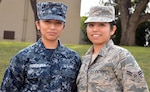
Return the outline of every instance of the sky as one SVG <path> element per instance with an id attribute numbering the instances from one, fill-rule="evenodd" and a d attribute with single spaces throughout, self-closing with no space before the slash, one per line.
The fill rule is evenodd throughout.
<path id="1" fill-rule="evenodd" d="M 98 5 L 98 4 L 100 0 L 81 0 L 81 7 L 80 16 L 84 16 L 87 15 L 88 12 L 90 7 L 93 6 Z"/>
<path id="2" fill-rule="evenodd" d="M 81 5 L 80 16 L 85 16 L 89 14 L 87 14 L 88 12 L 90 7 L 92 6 L 99 5 L 99 1 L 101 0 L 81 0 Z M 148 8 L 147 11 L 149 14 L 150 12 L 150 8 Z M 102 0 L 106 2 L 109 0 Z M 149 6 L 150 7 L 150 3 L 149 4 L 148 2 Z"/>

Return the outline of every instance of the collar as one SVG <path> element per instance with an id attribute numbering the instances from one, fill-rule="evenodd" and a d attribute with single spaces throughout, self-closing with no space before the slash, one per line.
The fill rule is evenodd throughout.
<path id="1" fill-rule="evenodd" d="M 100 53 L 98 55 L 102 56 L 102 57 L 106 55 L 106 54 L 109 50 L 114 44 L 112 40 L 109 40 L 102 48 L 99 52 Z M 94 47 L 92 45 L 88 51 L 87 51 L 85 55 L 90 55 L 88 54 L 92 55 L 93 53 Z"/>
<path id="2" fill-rule="evenodd" d="M 45 48 L 41 38 L 35 43 L 34 47 L 35 45 L 35 52 L 41 54 L 41 55 L 45 55 L 46 48 Z M 64 52 L 64 51 L 61 50 L 65 50 L 63 49 L 64 47 L 61 43 L 59 39 L 58 41 L 58 45 L 54 52 L 56 53 L 60 53 L 60 54 Z"/>

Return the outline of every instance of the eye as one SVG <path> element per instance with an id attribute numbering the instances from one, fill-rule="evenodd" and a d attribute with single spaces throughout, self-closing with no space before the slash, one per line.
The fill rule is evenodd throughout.
<path id="1" fill-rule="evenodd" d="M 60 21 L 56 21 L 56 24 L 61 24 L 64 23 Z"/>
<path id="2" fill-rule="evenodd" d="M 86 26 L 93 27 L 95 25 L 91 23 L 90 23 Z"/>
<path id="3" fill-rule="evenodd" d="M 99 26 L 105 26 L 107 24 L 103 23 L 99 23 Z"/>
<path id="4" fill-rule="evenodd" d="M 49 23 L 51 21 L 48 20 L 44 20 L 44 22 Z"/>

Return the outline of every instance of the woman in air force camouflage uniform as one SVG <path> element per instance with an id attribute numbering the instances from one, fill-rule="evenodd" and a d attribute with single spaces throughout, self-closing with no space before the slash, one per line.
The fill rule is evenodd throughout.
<path id="1" fill-rule="evenodd" d="M 142 73 L 141 69 L 134 58 L 129 51 L 121 47 L 114 45 L 113 41 L 111 40 L 111 36 L 115 33 L 116 29 L 116 27 L 114 23 L 115 19 L 115 11 L 113 6 L 94 6 L 90 8 L 89 15 L 86 21 L 85 22 L 87 25 L 87 35 L 89 39 L 93 44 L 93 45 L 82 58 L 82 63 L 77 80 L 78 92 L 149 92 L 147 84 L 144 78 L 143 71 Z"/>

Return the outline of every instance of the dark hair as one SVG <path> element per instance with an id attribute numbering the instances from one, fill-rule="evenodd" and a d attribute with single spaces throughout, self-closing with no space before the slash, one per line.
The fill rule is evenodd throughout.
<path id="1" fill-rule="evenodd" d="M 111 21 L 113 22 L 109 22 L 110 26 L 111 30 L 115 24 L 116 25 L 115 21 Z"/>
<path id="2" fill-rule="evenodd" d="M 109 22 L 111 30 L 112 28 L 113 30 L 113 26 L 116 25 L 116 22 L 114 21 L 110 22 Z M 111 38 L 112 40 L 114 37 L 114 35 L 112 35 Z"/>

